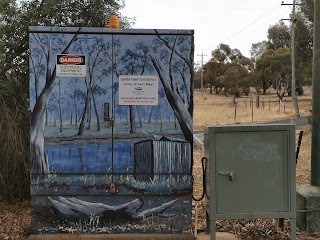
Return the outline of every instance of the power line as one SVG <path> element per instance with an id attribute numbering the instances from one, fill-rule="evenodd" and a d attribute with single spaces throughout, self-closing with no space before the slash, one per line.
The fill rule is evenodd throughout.
<path id="1" fill-rule="evenodd" d="M 268 24 L 263 24 L 251 31 L 250 32 L 240 36 L 241 37 L 236 38 L 236 40 L 240 40 L 246 37 L 250 36 L 254 33 L 256 33 L 262 31 L 264 31 L 264 29 L 261 29 L 262 28 L 267 25 L 271 26 L 270 25 L 270 23 L 266 23 Z M 270 21 L 270 22 L 274 22 L 275 20 L 279 19 L 280 16 L 282 16 L 288 12 L 284 12 L 282 13 Z M 260 29 L 260 31 L 258 30 Z"/>
<path id="2" fill-rule="evenodd" d="M 268 25 L 269 26 L 270 26 L 270 22 L 272 22 L 276 21 L 280 17 L 287 13 L 287 11 L 285 12 L 283 12 L 279 15 L 271 20 L 267 23 L 266 23 L 259 25 L 260 26 L 256 28 L 247 33 L 245 33 L 241 35 L 237 38 L 234 38 L 232 42 L 231 40 L 231 43 L 237 41 L 237 42 L 243 39 L 247 39 L 254 34 L 264 31 L 265 31 L 265 28 L 264 27 Z"/>
<path id="3" fill-rule="evenodd" d="M 224 42 L 230 39 L 231 38 L 232 38 L 240 33 L 244 33 L 242 32 L 252 26 L 252 24 L 257 24 L 259 22 L 265 17 L 274 12 L 272 11 L 278 7 L 278 3 L 277 6 L 275 6 L 268 11 L 266 12 L 261 16 L 255 19 L 248 24 L 243 28 L 238 31 L 237 33 L 233 34 L 232 35 L 228 37 L 224 40 L 221 42 Z"/>
<path id="4" fill-rule="evenodd" d="M 270 9 L 265 12 L 260 16 L 257 18 L 256 18 L 249 23 L 235 34 L 233 34 L 228 37 L 224 40 L 223 39 L 222 43 L 230 39 L 231 38 L 232 38 L 245 30 L 251 26 L 253 25 L 251 24 L 255 24 L 270 14 L 274 12 L 272 11 L 275 10 L 279 5 L 278 3 L 275 5 Z M 213 48 L 212 45 L 211 47 L 205 50 L 206 51 L 207 51 Z"/>

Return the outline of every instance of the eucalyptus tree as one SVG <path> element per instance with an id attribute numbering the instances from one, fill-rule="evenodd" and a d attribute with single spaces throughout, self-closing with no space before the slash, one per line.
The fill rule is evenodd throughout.
<path id="1" fill-rule="evenodd" d="M 244 56 L 239 49 L 233 49 L 228 45 L 221 43 L 216 49 L 212 51 L 212 57 L 209 62 L 205 64 L 204 68 L 206 81 L 213 86 L 217 93 L 223 89 L 226 94 L 231 94 L 239 97 L 241 93 L 248 94 L 250 89 L 251 80 L 250 76 L 253 65 L 252 60 Z"/>
<path id="2" fill-rule="evenodd" d="M 268 49 L 272 49 L 276 50 L 280 48 L 285 48 L 290 46 L 291 37 L 290 34 L 290 30 L 288 26 L 282 21 L 279 21 L 279 22 L 275 24 L 270 26 L 268 30 L 268 36 L 267 34 L 268 40 L 268 45 L 269 43 Z"/>
<path id="3" fill-rule="evenodd" d="M 289 48 L 280 48 L 276 50 L 270 49 L 264 52 L 261 57 L 257 60 L 257 64 L 256 66 L 258 78 L 263 82 L 264 86 L 269 86 L 269 83 L 273 85 L 277 92 L 277 96 L 279 97 L 279 101 L 282 102 L 283 98 L 290 88 L 291 84 L 291 53 Z"/>
<path id="4" fill-rule="evenodd" d="M 193 84 L 185 85 L 184 81 L 191 83 L 190 79 L 193 79 L 194 72 L 193 65 L 193 51 L 190 37 L 177 35 L 169 36 L 162 36 L 156 29 L 157 38 L 153 43 L 158 44 L 159 48 L 163 50 L 160 59 L 157 58 L 152 54 L 157 52 L 157 49 L 154 49 L 154 52 L 150 53 L 149 56 L 154 67 L 158 74 L 164 90 L 168 102 L 173 110 L 183 132 L 186 140 L 192 143 L 193 139 L 193 126 L 192 122 L 193 114 Z M 180 65 L 176 63 L 180 61 Z"/>

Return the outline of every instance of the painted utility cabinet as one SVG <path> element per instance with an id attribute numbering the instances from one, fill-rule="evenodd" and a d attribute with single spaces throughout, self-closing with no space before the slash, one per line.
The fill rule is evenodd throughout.
<path id="1" fill-rule="evenodd" d="M 208 159 L 206 191 L 207 222 L 211 232 L 211 240 L 215 240 L 216 220 L 223 219 L 245 219 L 268 218 L 291 218 L 291 239 L 295 239 L 296 220 L 295 179 L 295 170 L 296 166 L 295 157 L 295 125 L 253 125 L 251 126 L 218 126 L 208 127 L 205 131 L 204 140 L 205 154 Z"/>
<path id="2" fill-rule="evenodd" d="M 192 183 L 191 179 L 192 165 L 193 97 L 193 52 L 194 43 L 192 30 L 142 30 L 120 29 L 82 28 L 29 27 L 30 51 L 30 94 L 31 128 L 30 144 L 31 164 L 32 230 L 33 234 L 57 233 L 190 233 L 192 218 Z"/>

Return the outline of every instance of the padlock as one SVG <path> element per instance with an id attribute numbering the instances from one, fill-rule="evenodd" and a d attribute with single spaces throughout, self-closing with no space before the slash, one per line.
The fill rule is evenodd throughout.
<path id="1" fill-rule="evenodd" d="M 111 117 L 109 121 L 110 126 L 113 126 L 114 125 L 114 121 Z"/>
<path id="2" fill-rule="evenodd" d="M 110 192 L 111 194 L 115 194 L 116 192 L 115 186 L 112 182 L 110 185 Z"/>

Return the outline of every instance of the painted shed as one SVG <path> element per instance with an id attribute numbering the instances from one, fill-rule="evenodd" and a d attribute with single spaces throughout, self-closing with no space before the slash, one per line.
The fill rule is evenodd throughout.
<path id="1" fill-rule="evenodd" d="M 142 180 L 144 181 L 157 178 L 160 180 L 174 179 L 177 180 L 181 174 L 184 175 L 190 172 L 191 164 L 190 160 L 191 158 L 191 150 L 190 143 L 185 140 L 171 137 L 163 136 L 153 136 L 145 140 L 134 143 L 134 178 L 137 180 Z"/>

